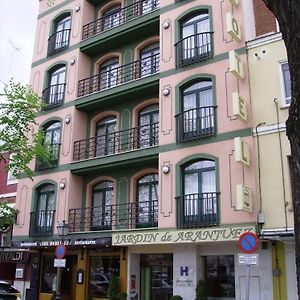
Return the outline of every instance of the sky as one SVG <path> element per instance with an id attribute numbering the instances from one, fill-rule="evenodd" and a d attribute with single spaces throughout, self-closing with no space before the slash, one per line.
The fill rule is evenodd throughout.
<path id="1" fill-rule="evenodd" d="M 1 82 L 7 83 L 12 76 L 15 82 L 20 82 L 25 85 L 29 83 L 29 79 L 32 57 L 38 10 L 39 0 L 0 0 L 0 88 L 2 91 L 3 85 Z"/>

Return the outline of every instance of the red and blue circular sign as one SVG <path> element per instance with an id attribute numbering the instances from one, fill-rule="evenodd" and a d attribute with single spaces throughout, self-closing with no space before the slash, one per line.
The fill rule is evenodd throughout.
<path id="1" fill-rule="evenodd" d="M 66 248 L 64 244 L 60 244 L 56 246 L 55 251 L 55 256 L 57 259 L 61 259 L 64 258 L 64 257 L 66 253 Z"/>
<path id="2" fill-rule="evenodd" d="M 259 246 L 259 239 L 255 233 L 249 232 L 244 232 L 240 237 L 238 241 L 238 245 L 240 249 L 243 253 L 252 253 L 256 252 Z"/>

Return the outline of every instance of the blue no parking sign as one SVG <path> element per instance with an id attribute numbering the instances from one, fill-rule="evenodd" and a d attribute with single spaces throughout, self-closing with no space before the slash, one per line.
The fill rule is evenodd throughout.
<path id="1" fill-rule="evenodd" d="M 56 246 L 55 251 L 55 256 L 57 259 L 61 259 L 64 258 L 64 257 L 66 253 L 66 248 L 64 244 L 60 244 Z"/>
<path id="2" fill-rule="evenodd" d="M 238 245 L 240 249 L 243 253 L 252 253 L 256 252 L 259 246 L 259 240 L 256 234 L 251 232 L 244 232 L 240 237 L 238 241 Z"/>

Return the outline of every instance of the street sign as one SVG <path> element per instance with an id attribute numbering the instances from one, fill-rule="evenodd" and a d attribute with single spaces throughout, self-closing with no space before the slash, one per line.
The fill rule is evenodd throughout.
<path id="1" fill-rule="evenodd" d="M 54 267 L 64 268 L 66 264 L 66 259 L 54 259 Z"/>
<path id="2" fill-rule="evenodd" d="M 244 232 L 240 237 L 238 241 L 238 245 L 240 249 L 243 253 L 247 253 L 250 254 L 256 252 L 259 246 L 259 240 L 256 234 L 251 232 Z"/>
<path id="3" fill-rule="evenodd" d="M 258 266 L 259 264 L 259 255 L 257 254 L 245 254 L 239 253 L 238 256 L 238 264 L 241 265 L 253 265 Z"/>
<path id="4" fill-rule="evenodd" d="M 55 249 L 55 256 L 57 259 L 61 259 L 64 258 L 64 257 L 66 253 L 66 248 L 64 244 L 60 244 L 56 246 Z"/>

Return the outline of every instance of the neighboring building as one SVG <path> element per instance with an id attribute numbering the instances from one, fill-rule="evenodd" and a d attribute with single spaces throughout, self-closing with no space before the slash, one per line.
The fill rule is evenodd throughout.
<path id="1" fill-rule="evenodd" d="M 267 9 L 261 0 L 256 2 L 255 16 L 256 22 L 256 38 L 248 43 L 248 55 L 253 119 L 253 131 L 256 141 L 257 191 L 259 203 L 260 236 L 262 240 L 272 241 L 272 255 L 273 265 L 271 270 L 273 277 L 274 300 L 285 299 L 292 300 L 298 298 L 296 286 L 294 228 L 292 196 L 289 166 L 290 148 L 286 133 L 285 122 L 288 116 L 288 110 L 291 99 L 291 86 L 285 46 L 277 27 L 275 18 Z"/>
<path id="2" fill-rule="evenodd" d="M 204 279 L 210 299 L 241 299 L 246 291 L 247 266 L 239 264 L 237 240 L 243 232 L 256 232 L 257 216 L 260 209 L 256 192 L 255 150 L 250 96 L 246 42 L 255 38 L 253 5 L 251 1 L 226 0 L 219 1 L 197 0 L 193 1 L 157 0 L 128 1 L 86 0 L 41 0 L 40 5 L 32 67 L 31 84 L 49 106 L 37 116 L 36 121 L 44 131 L 53 153 L 53 160 L 49 163 L 33 162 L 31 166 L 35 171 L 33 181 L 25 178 L 19 181 L 17 194 L 18 224 L 14 229 L 14 246 L 30 248 L 31 278 L 30 287 L 27 291 L 27 299 L 50 299 L 57 288 L 57 272 L 54 266 L 54 246 L 61 242 L 56 227 L 65 220 L 71 231 L 64 241 L 67 248 L 66 265 L 62 273 L 62 291 L 65 299 L 76 300 L 106 298 L 112 276 L 120 277 L 121 289 L 134 299 L 169 299 L 171 295 L 181 295 L 184 300 L 194 299 L 197 282 Z M 272 266 L 272 244 L 266 240 L 259 248 L 260 264 L 251 268 L 250 299 L 273 299 Z"/>
<path id="3" fill-rule="evenodd" d="M 4 231 L 0 230 L 0 281 L 6 281 L 12 283 L 20 290 L 22 294 L 26 287 L 26 281 L 28 281 L 28 276 L 26 276 L 28 252 L 23 249 L 16 249 L 11 247 L 12 230 L 8 228 L 3 230 Z M 2 153 L 1 155 L 5 158 L 0 161 L 0 202 L 4 202 L 13 207 L 15 206 L 17 187 L 17 181 L 7 169 L 9 162 L 9 153 Z"/>

